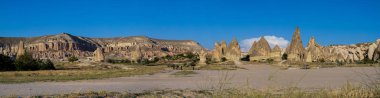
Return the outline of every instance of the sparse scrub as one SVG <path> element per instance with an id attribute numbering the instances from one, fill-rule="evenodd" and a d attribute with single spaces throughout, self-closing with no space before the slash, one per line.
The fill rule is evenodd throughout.
<path id="1" fill-rule="evenodd" d="M 106 61 L 107 63 L 118 64 L 134 65 L 138 64 L 141 65 L 148 65 L 158 62 L 160 59 L 156 57 L 155 58 L 149 59 L 143 58 L 137 61 L 137 63 L 135 63 L 128 59 L 109 59 L 111 58 L 106 59 Z"/>
<path id="2" fill-rule="evenodd" d="M 123 77 L 137 75 L 152 74 L 157 73 L 166 68 L 165 66 L 128 66 L 132 68 L 129 70 L 118 69 L 100 70 L 88 69 L 90 70 L 55 70 L 27 71 L 20 71 L 4 72 L 0 72 L 0 83 L 23 83 L 27 82 L 48 81 L 70 81 L 74 80 L 95 79 L 109 78 L 116 77 Z"/>
<path id="3" fill-rule="evenodd" d="M 189 70 L 182 70 L 184 71 L 179 71 L 172 74 L 170 75 L 181 76 L 186 76 L 190 75 L 197 74 L 197 72 Z"/>
<path id="4" fill-rule="evenodd" d="M 56 95 L 48 95 L 32 96 L 35 97 L 89 97 L 93 98 L 94 97 L 98 98 L 117 97 L 117 98 L 121 97 L 125 97 L 129 98 L 131 97 L 135 98 L 137 97 L 144 98 L 148 97 L 149 98 L 177 98 L 181 97 L 184 98 L 188 97 L 195 98 L 378 98 L 379 94 L 372 90 L 363 88 L 359 86 L 354 86 L 349 84 L 339 89 L 323 89 L 311 91 L 306 91 L 298 88 L 276 89 L 271 90 L 267 90 L 261 91 L 263 90 L 249 89 L 238 89 L 234 88 L 221 90 L 186 90 L 188 89 L 180 90 L 179 89 L 173 90 L 158 90 L 146 91 L 139 93 L 132 93 L 126 92 L 122 93 L 118 92 L 96 91 L 93 91 L 82 93 L 58 94 Z M 12 95 L 16 97 L 18 96 Z"/>
<path id="5" fill-rule="evenodd" d="M 228 60 L 224 57 L 222 57 L 221 60 L 223 62 L 227 61 Z"/>
<path id="6" fill-rule="evenodd" d="M 235 65 L 206 65 L 208 66 L 203 66 L 199 69 L 204 70 L 231 70 L 244 69 L 242 68 L 241 68 Z"/>
<path id="7" fill-rule="evenodd" d="M 183 53 L 185 54 L 180 54 L 174 55 L 172 56 L 168 55 L 164 57 L 161 57 L 161 59 L 168 60 L 184 60 L 185 59 L 190 60 L 199 59 L 196 57 L 199 57 L 195 54 L 191 53 Z"/>
<path id="8" fill-rule="evenodd" d="M 68 58 L 69 63 L 70 62 L 74 62 L 79 60 L 77 57 L 73 56 L 72 56 Z"/>

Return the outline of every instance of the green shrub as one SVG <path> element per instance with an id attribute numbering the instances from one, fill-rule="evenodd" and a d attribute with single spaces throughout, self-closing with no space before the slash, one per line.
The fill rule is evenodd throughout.
<path id="1" fill-rule="evenodd" d="M 159 61 L 160 59 L 158 57 L 154 57 L 153 60 L 150 60 L 149 63 L 155 63 Z"/>
<path id="2" fill-rule="evenodd" d="M 162 59 L 168 60 L 172 60 L 187 59 L 191 59 L 191 60 L 198 57 L 199 56 L 195 54 L 188 52 L 190 53 L 179 54 L 171 56 L 168 55 L 161 58 Z"/>
<path id="3" fill-rule="evenodd" d="M 337 67 L 338 66 L 343 66 L 344 64 L 344 62 L 342 61 L 336 60 Z"/>
<path id="4" fill-rule="evenodd" d="M 127 59 L 118 60 L 112 59 L 107 59 L 106 62 L 114 64 L 131 64 L 131 61 Z"/>
<path id="5" fill-rule="evenodd" d="M 32 55 L 28 53 L 23 54 L 25 55 L 20 55 L 16 60 L 14 63 L 15 70 L 22 71 L 40 70 L 54 70 L 55 68 L 53 63 L 49 60 L 37 60 L 33 59 Z"/>
<path id="6" fill-rule="evenodd" d="M 16 69 L 13 63 L 15 62 L 8 56 L 6 56 L 2 54 L 0 54 L 0 71 L 6 71 L 15 70 Z"/>
<path id="7" fill-rule="evenodd" d="M 250 55 L 247 55 L 245 56 L 239 60 L 243 61 L 250 61 Z"/>
<path id="8" fill-rule="evenodd" d="M 273 64 L 274 60 L 272 59 L 266 59 L 266 62 L 270 64 Z"/>
<path id="9" fill-rule="evenodd" d="M 356 64 L 373 64 L 377 63 L 377 62 L 369 59 L 367 55 L 363 60 L 359 61 L 355 61 Z"/>
<path id="10" fill-rule="evenodd" d="M 282 56 L 282 60 L 287 60 L 288 58 L 288 54 L 284 53 Z"/>
<path id="11" fill-rule="evenodd" d="M 137 62 L 139 62 L 139 64 L 146 65 L 150 63 L 148 59 L 143 59 L 145 58 L 141 59 Z"/>
<path id="12" fill-rule="evenodd" d="M 322 58 L 318 60 L 320 61 L 318 62 L 322 63 L 327 62 L 323 59 L 325 58 Z"/>
<path id="13" fill-rule="evenodd" d="M 56 68 L 54 66 L 53 62 L 50 62 L 52 61 L 48 59 L 46 60 L 38 60 L 39 68 L 41 70 L 55 70 Z"/>
<path id="14" fill-rule="evenodd" d="M 78 61 L 78 58 L 74 56 L 72 56 L 68 58 L 69 63 L 70 62 L 73 62 Z"/>
<path id="15" fill-rule="evenodd" d="M 17 70 L 21 71 L 26 70 L 37 70 L 39 69 L 39 65 L 37 61 L 33 59 L 32 55 L 26 52 L 24 55 L 21 55 L 16 59 L 14 64 L 15 64 L 16 71 Z"/>
<path id="16" fill-rule="evenodd" d="M 224 57 L 222 57 L 221 60 L 223 62 L 227 61 L 228 60 Z"/>

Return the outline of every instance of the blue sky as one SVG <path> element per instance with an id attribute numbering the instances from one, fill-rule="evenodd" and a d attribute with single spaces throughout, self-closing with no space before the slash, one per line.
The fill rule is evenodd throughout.
<path id="1" fill-rule="evenodd" d="M 262 36 L 272 36 L 281 37 L 290 40 L 296 26 L 300 27 L 303 41 L 305 45 L 311 36 L 315 36 L 317 42 L 323 45 L 336 44 L 349 44 L 363 42 L 373 42 L 380 37 L 380 0 L 274 0 L 170 0 L 0 0 L 0 36 L 7 37 L 28 37 L 52 34 L 56 34 L 60 32 L 66 32 L 76 35 L 90 37 L 105 37 L 132 36 L 141 35 L 155 38 L 166 39 L 187 39 L 194 40 L 211 50 L 215 41 L 225 40 L 230 41 L 233 37 L 241 41 Z"/>

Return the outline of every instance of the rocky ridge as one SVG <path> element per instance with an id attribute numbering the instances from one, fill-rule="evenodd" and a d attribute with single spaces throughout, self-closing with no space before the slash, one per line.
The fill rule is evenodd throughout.
<path id="1" fill-rule="evenodd" d="M 63 60 L 67 60 L 67 58 L 71 56 L 75 56 L 84 59 L 99 61 L 103 60 L 106 58 L 112 58 L 129 59 L 134 58 L 132 54 L 138 46 L 141 51 L 142 58 L 147 58 L 160 57 L 168 55 L 172 55 L 189 52 L 196 53 L 204 48 L 196 42 L 189 40 L 167 40 L 155 39 L 142 36 L 121 37 L 115 38 L 92 38 L 76 36 L 66 33 L 60 33 L 62 34 L 44 36 L 27 38 L 5 37 L 0 37 L 0 54 L 4 54 L 12 57 L 16 57 L 19 52 L 23 50 L 32 54 L 34 58 L 42 59 Z M 25 48 L 19 48 L 22 44 Z"/>

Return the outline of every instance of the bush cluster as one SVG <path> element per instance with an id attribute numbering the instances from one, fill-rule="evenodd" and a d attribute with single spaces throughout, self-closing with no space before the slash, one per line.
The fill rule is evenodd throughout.
<path id="1" fill-rule="evenodd" d="M 13 70 L 15 69 L 14 62 L 11 58 L 2 54 L 0 54 L 0 71 L 4 71 Z"/>
<path id="2" fill-rule="evenodd" d="M 106 62 L 114 64 L 135 64 L 137 63 L 132 62 L 131 60 L 125 59 L 118 60 L 116 59 L 107 59 Z M 146 59 L 144 58 L 137 61 L 138 63 L 137 64 L 146 65 L 149 64 L 158 62 L 160 59 L 156 57 L 151 60 Z"/>
<path id="3" fill-rule="evenodd" d="M 20 55 L 16 60 L 12 60 L 10 57 L 0 54 L 0 71 L 15 71 L 13 70 L 22 71 L 41 70 L 53 70 L 55 69 L 54 65 L 49 59 L 45 60 L 39 60 L 33 59 L 32 55 L 28 53 L 23 54 L 25 55 Z"/>
<path id="4" fill-rule="evenodd" d="M 73 56 L 72 56 L 68 58 L 69 63 L 70 62 L 74 62 L 79 60 L 77 57 Z"/>
<path id="5" fill-rule="evenodd" d="M 179 54 L 172 56 L 167 55 L 167 56 L 162 57 L 161 59 L 172 60 L 187 59 L 191 59 L 192 60 L 197 58 L 198 56 L 198 55 L 191 53 L 185 53 L 183 54 Z"/>
<path id="6" fill-rule="evenodd" d="M 288 58 L 288 54 L 284 53 L 281 58 L 283 59 L 281 60 L 287 60 Z"/>

